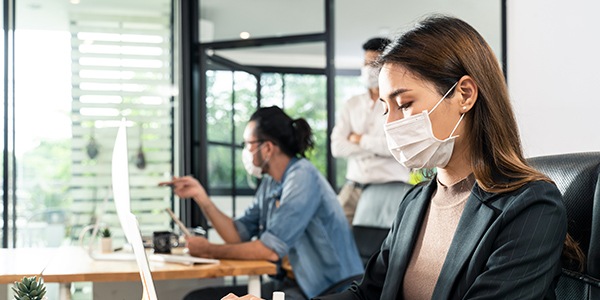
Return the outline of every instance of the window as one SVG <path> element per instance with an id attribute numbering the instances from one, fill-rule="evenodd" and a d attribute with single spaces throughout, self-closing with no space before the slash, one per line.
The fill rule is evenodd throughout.
<path id="1" fill-rule="evenodd" d="M 269 87 L 269 95 L 266 97 L 271 101 L 261 101 L 261 106 L 265 106 L 276 105 L 283 108 L 288 115 L 293 118 L 302 118 L 306 119 L 312 129 L 315 141 L 315 147 L 311 152 L 307 153 L 307 157 L 326 177 L 327 127 L 326 94 L 325 75 L 299 74 L 285 74 L 271 73 L 263 76 L 263 82 L 273 82 Z M 274 79 L 279 77 L 279 81 Z"/>
<path id="2" fill-rule="evenodd" d="M 200 68 L 199 85 L 190 87 L 193 92 L 199 95 L 195 102 L 201 115 L 205 115 L 205 120 L 200 119 L 200 126 L 190 128 L 192 137 L 207 135 L 206 145 L 201 139 L 195 139 L 190 152 L 200 154 L 191 156 L 193 172 L 204 185 L 216 204 L 227 214 L 234 217 L 252 198 L 257 180 L 247 175 L 241 163 L 241 148 L 242 134 L 251 114 L 259 107 L 277 105 L 293 118 L 304 118 L 311 125 L 316 147 L 307 153 L 307 158 L 336 186 L 334 161 L 329 155 L 328 133 L 333 125 L 333 94 L 330 89 L 336 85 L 326 79 L 333 78 L 333 54 L 327 52 L 333 40 L 333 23 L 330 23 L 332 6 L 327 1 L 309 4 L 310 8 L 304 2 L 298 5 L 312 12 L 310 17 L 321 16 L 319 20 L 301 23 L 287 35 L 268 26 L 263 31 L 244 28 L 252 32 L 253 43 L 246 43 L 238 37 L 215 32 L 213 28 L 224 28 L 227 18 L 216 17 L 232 13 L 230 4 L 216 5 L 207 0 L 199 2 L 198 8 L 201 23 L 199 40 L 194 36 L 189 37 L 195 44 L 191 56 L 198 58 Z M 193 224 L 206 224 L 198 209 L 191 208 L 188 220 Z M 201 15 L 207 11 L 220 14 Z M 291 13 L 288 3 L 284 12 Z M 249 18 L 251 24 L 256 24 L 255 19 Z M 189 72 L 190 77 L 196 76 L 195 72 Z M 200 223 L 193 217 L 199 215 Z M 192 24 L 197 24 L 197 20 L 191 20 Z M 216 25 L 215 20 L 223 21 Z M 234 6 L 243 5 L 236 2 Z"/>
<path id="3" fill-rule="evenodd" d="M 117 126 L 123 116 L 128 120 L 128 141 L 131 159 L 129 168 L 133 212 L 137 215 L 143 234 L 170 228 L 170 218 L 163 210 L 171 205 L 171 190 L 157 187 L 157 182 L 169 178 L 173 168 L 173 110 L 171 2 L 167 0 L 158 0 L 149 2 L 130 2 L 118 7 L 107 7 L 104 1 L 88 1 L 84 3 L 55 6 L 43 1 L 36 7 L 17 1 L 18 18 L 15 42 L 15 106 L 16 214 L 16 247 L 53 246 L 77 239 L 83 227 L 94 222 L 105 198 L 109 201 L 101 221 L 114 229 L 116 245 L 124 242 L 114 207 L 110 190 L 110 162 Z"/>
<path id="4" fill-rule="evenodd" d="M 232 156 L 231 146 L 238 146 L 242 139 L 243 128 L 256 108 L 256 99 L 253 95 L 256 83 L 255 76 L 241 76 L 246 72 L 214 71 L 208 71 L 208 82 L 209 97 L 207 99 L 208 112 L 207 119 L 209 140 L 211 144 L 208 151 L 209 175 L 209 184 L 212 191 L 219 190 L 221 195 L 224 189 L 232 189 L 231 176 L 232 160 L 236 160 L 235 186 L 240 189 L 249 187 L 248 182 L 255 180 L 247 177 L 241 161 L 241 149 L 236 149 Z M 275 105 L 281 107 L 293 118 L 305 118 L 312 127 L 316 145 L 314 151 L 308 153 L 308 158 L 326 177 L 326 133 L 325 80 L 324 75 L 298 74 L 266 73 L 261 76 L 260 105 L 264 107 Z M 343 107 L 345 100 L 353 95 L 364 91 L 357 76 L 336 76 L 336 109 Z M 336 183 L 339 188 L 345 181 L 346 159 L 336 159 L 337 173 Z M 235 99 L 232 99 L 232 85 L 239 87 L 235 91 Z M 232 117 L 236 120 L 234 135 L 231 121 Z M 235 83 L 231 83 L 234 79 L 231 74 L 236 74 Z"/>
<path id="5" fill-rule="evenodd" d="M 70 14 L 72 61 L 72 107 L 71 182 L 69 187 L 72 198 L 73 230 L 77 232 L 94 219 L 94 212 L 98 210 L 102 199 L 110 194 L 110 167 L 112 147 L 120 119 L 124 116 L 128 122 L 128 143 L 130 158 L 130 179 L 132 211 L 137 216 L 143 235 L 168 228 L 170 219 L 163 209 L 170 206 L 170 190 L 157 186 L 157 182 L 170 178 L 173 162 L 171 85 L 170 15 L 168 9 L 150 14 L 136 14 L 129 12 L 125 14 L 105 14 L 94 11 L 74 12 Z M 117 238 L 122 234 L 112 201 L 101 219 L 115 229 Z"/>
<path id="6" fill-rule="evenodd" d="M 2 185 L 2 203 L 0 219 L 2 225 L 0 227 L 1 228 L 0 235 L 3 247 L 8 245 L 9 213 L 9 200 L 8 195 L 5 191 L 8 187 L 5 180 L 3 180 Z M 7 128 L 5 125 L 9 120 L 8 114 L 3 105 L 0 105 L 0 112 L 3 117 L 3 121 L 0 125 L 0 135 L 2 138 L 2 150 L 3 156 L 9 153 L 5 153 L 7 143 L 5 140 L 8 136 L 6 134 Z M 3 96 L 4 97 L 8 82 L 4 76 L 4 72 L 1 73 L 0 78 L 2 82 L 2 86 L 0 86 L 0 90 Z M 8 54 L 5 50 L 5 41 L 4 38 L 0 40 L 0 52 L 3 58 L 7 57 Z M 2 24 L 4 24 L 5 14 L 4 7 L 3 5 L 0 9 Z M 4 65 L 4 59 L 1 59 L 0 64 L 4 70 L 7 66 Z M 3 158 L 2 167 L 4 171 L 8 166 L 4 164 L 4 156 Z M 3 32 L 9 29 L 3 27 Z M 3 97 L 5 104 L 7 99 Z"/>
<path id="7" fill-rule="evenodd" d="M 212 194 L 229 194 L 230 190 L 234 189 L 243 194 L 247 194 L 253 180 L 246 177 L 241 158 L 241 149 L 240 144 L 246 123 L 256 108 L 256 78 L 246 72 L 215 70 L 207 72 L 209 91 L 207 97 L 207 114 L 208 158 L 209 188 Z"/>

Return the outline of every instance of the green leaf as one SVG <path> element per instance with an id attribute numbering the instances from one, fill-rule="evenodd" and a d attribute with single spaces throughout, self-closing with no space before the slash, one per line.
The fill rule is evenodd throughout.
<path id="1" fill-rule="evenodd" d="M 24 292 L 28 290 L 28 288 L 23 282 L 19 282 L 18 285 L 19 290 L 24 291 Z"/>
<path id="2" fill-rule="evenodd" d="M 14 297 L 17 300 L 19 300 L 21 295 L 20 294 L 20 290 L 19 292 L 16 288 L 15 290 L 15 287 L 11 287 L 11 288 L 15 294 Z"/>
<path id="3" fill-rule="evenodd" d="M 30 286 L 30 290 L 36 290 L 38 286 L 37 281 L 36 279 L 35 281 L 35 277 L 34 279 L 31 283 Z"/>
<path id="4" fill-rule="evenodd" d="M 46 288 L 43 281 L 42 277 L 33 276 L 31 277 L 23 277 L 20 282 L 14 282 L 14 286 L 11 288 L 15 294 L 14 297 L 17 300 L 40 300 L 45 296 L 46 292 Z"/>
<path id="5" fill-rule="evenodd" d="M 23 277 L 21 281 L 22 285 L 23 284 L 27 289 L 29 285 L 29 278 L 27 277 Z"/>

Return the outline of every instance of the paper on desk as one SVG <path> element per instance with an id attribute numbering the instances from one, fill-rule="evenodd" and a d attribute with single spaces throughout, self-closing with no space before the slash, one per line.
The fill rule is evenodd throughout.
<path id="1" fill-rule="evenodd" d="M 143 293 L 142 298 L 149 300 L 158 300 L 151 274 L 148 259 L 145 252 L 139 226 L 136 217 L 131 213 L 130 204 L 130 192 L 129 179 L 128 158 L 126 128 L 126 119 L 123 118 L 118 130 L 113 151 L 112 162 L 112 179 L 113 195 L 118 216 L 123 230 L 128 241 L 131 245 L 133 249 L 143 285 Z"/>

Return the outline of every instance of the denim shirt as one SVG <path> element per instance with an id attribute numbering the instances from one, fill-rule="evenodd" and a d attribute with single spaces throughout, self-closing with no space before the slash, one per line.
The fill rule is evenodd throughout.
<path id="1" fill-rule="evenodd" d="M 288 255 L 296 280 L 307 297 L 312 298 L 338 281 L 363 272 L 363 266 L 348 223 L 334 191 L 326 180 L 308 160 L 292 158 L 280 182 L 267 175 L 263 178 L 251 206 L 246 209 L 245 213 L 234 222 L 242 241 L 248 241 L 256 236 L 266 246 L 278 254 L 279 258 Z"/>

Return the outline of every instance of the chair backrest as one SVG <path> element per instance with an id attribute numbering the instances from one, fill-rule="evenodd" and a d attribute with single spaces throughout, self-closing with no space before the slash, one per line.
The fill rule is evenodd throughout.
<path id="1" fill-rule="evenodd" d="M 353 229 L 352 227 L 354 237 L 359 253 L 363 266 L 365 266 L 370 258 L 374 253 L 380 249 L 381 245 L 387 236 L 390 228 L 379 228 L 364 226 L 357 225 L 353 225 Z"/>
<path id="2" fill-rule="evenodd" d="M 536 157 L 528 159 L 529 163 L 536 169 L 550 177 L 556 184 L 562 195 L 568 218 L 568 232 L 579 244 L 586 256 L 585 269 L 582 274 L 570 266 L 564 266 L 562 275 L 556 290 L 558 299 L 600 299 L 600 181 L 599 177 L 600 171 L 600 152 L 587 152 L 585 153 L 575 153 Z"/>
<path id="3" fill-rule="evenodd" d="M 413 186 L 402 182 L 391 182 L 379 184 L 371 184 L 364 189 L 357 205 L 352 225 L 354 237 L 364 266 L 372 254 L 379 250 L 383 241 L 387 235 L 395 218 L 397 210 L 407 191 Z"/>

